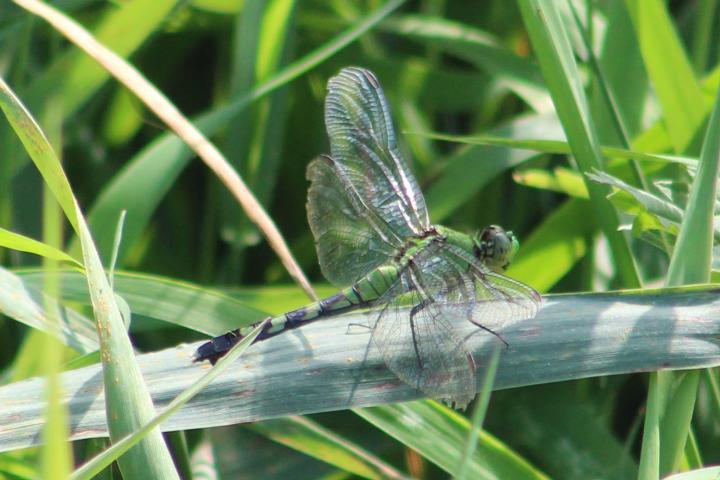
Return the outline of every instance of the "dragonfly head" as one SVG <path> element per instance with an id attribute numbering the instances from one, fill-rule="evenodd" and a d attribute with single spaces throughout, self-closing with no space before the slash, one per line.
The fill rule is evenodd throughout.
<path id="1" fill-rule="evenodd" d="M 515 235 L 510 231 L 505 231 L 502 227 L 495 225 L 490 225 L 474 238 L 474 255 L 492 270 L 500 273 L 504 271 L 509 265 L 519 248 L 519 243 Z"/>

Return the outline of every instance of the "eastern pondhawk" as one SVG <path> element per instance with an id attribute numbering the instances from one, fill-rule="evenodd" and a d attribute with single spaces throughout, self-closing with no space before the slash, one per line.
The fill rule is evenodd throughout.
<path id="1" fill-rule="evenodd" d="M 325 120 L 331 145 L 331 155 L 318 157 L 308 165 L 307 176 L 311 183 L 308 194 L 307 215 L 316 243 L 321 270 L 327 279 L 337 286 L 351 285 L 331 297 L 270 319 L 255 341 L 260 341 L 332 314 L 362 308 L 369 309 L 371 345 L 378 350 L 387 365 L 401 380 L 431 396 L 463 408 L 476 394 L 476 363 L 453 326 L 454 321 L 467 321 L 503 340 L 494 329 L 535 316 L 542 299 L 535 290 L 502 274 L 519 246 L 514 235 L 497 226 L 490 226 L 477 236 L 466 235 L 441 226 L 431 225 L 422 193 L 398 149 L 388 106 L 378 80 L 369 70 L 350 66 L 329 80 L 325 109 Z M 195 355 L 195 361 L 209 360 L 213 364 L 257 324 L 224 334 L 200 346 Z"/>

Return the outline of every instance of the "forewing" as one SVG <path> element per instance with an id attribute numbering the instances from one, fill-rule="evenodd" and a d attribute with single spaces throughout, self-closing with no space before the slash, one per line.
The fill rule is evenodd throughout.
<path id="1" fill-rule="evenodd" d="M 395 252 L 399 245 L 385 224 L 374 216 L 362 203 L 352 188 L 346 184 L 346 179 L 338 173 L 335 162 L 329 157 L 321 156 L 311 162 L 307 170 L 307 177 L 311 183 L 308 195 L 307 215 L 310 226 L 316 241 L 319 261 L 324 276 L 332 283 L 338 285 L 346 285 L 354 282 L 368 272 L 387 261 Z"/>
<path id="2" fill-rule="evenodd" d="M 413 235 L 420 235 L 430 227 L 425 201 L 414 177 L 403 159 L 397 146 L 389 109 L 377 78 L 367 70 L 355 67 L 348 67 L 329 80 L 325 108 L 325 120 L 331 145 L 331 156 L 336 162 L 338 173 L 355 193 L 356 197 L 362 200 L 364 206 L 385 222 L 400 242 Z"/>

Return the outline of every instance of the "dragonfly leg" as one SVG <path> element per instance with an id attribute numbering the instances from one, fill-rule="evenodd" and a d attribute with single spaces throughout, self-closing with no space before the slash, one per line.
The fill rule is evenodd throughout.
<path id="1" fill-rule="evenodd" d="M 415 318 L 416 315 L 425 308 L 434 303 L 434 299 L 428 297 L 422 300 L 419 304 L 415 305 L 411 308 L 410 315 L 410 324 L 413 342 L 413 345 L 418 363 L 418 365 L 421 370 L 424 368 L 421 355 L 418 346 Z"/>
<path id="2" fill-rule="evenodd" d="M 470 322 L 483 330 L 487 331 L 488 332 L 496 337 L 505 345 L 506 349 L 509 349 L 510 347 L 509 343 L 497 332 L 471 319 L 470 318 Z"/>
<path id="3" fill-rule="evenodd" d="M 356 323 L 349 323 L 347 327 L 346 334 L 350 334 L 351 327 L 359 327 L 367 330 L 371 330 L 373 328 L 366 324 Z"/>

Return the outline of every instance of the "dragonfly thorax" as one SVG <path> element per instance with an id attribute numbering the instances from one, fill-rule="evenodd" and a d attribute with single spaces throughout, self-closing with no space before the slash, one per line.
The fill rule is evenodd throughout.
<path id="1" fill-rule="evenodd" d="M 395 258 L 402 264 L 412 261 L 418 254 L 422 252 L 430 245 L 434 243 L 443 242 L 447 240 L 448 235 L 442 232 L 434 226 L 431 226 L 428 230 L 421 235 L 408 238 L 402 247 L 398 252 Z"/>

